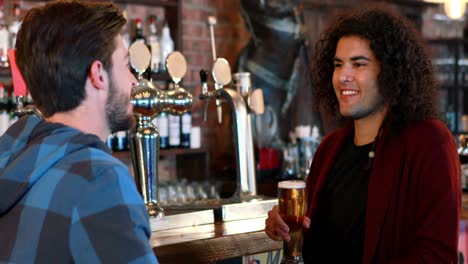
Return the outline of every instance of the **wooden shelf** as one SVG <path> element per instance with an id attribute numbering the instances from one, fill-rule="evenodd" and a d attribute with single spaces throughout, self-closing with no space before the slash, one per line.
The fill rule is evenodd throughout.
<path id="1" fill-rule="evenodd" d="M 0 67 L 0 77 L 6 78 L 11 77 L 11 71 L 10 67 L 4 68 L 6 67 Z"/>
<path id="2" fill-rule="evenodd" d="M 114 0 L 115 3 L 129 4 L 138 5 L 157 6 L 168 7 L 175 7 L 178 5 L 176 1 L 166 0 Z"/>
<path id="3" fill-rule="evenodd" d="M 143 5 L 153 6 L 172 7 L 176 7 L 178 4 L 176 0 L 113 0 L 113 2 L 118 3 L 124 4 Z M 28 0 L 31 2 L 49 2 L 46 0 Z M 105 2 L 108 0 L 96 0 L 94 1 L 101 2 Z"/>
<path id="4" fill-rule="evenodd" d="M 160 156 L 170 156 L 185 155 L 204 154 L 208 152 L 208 149 L 203 147 L 203 148 L 192 149 L 186 148 L 182 148 L 164 149 L 160 149 Z M 111 154 L 116 157 L 123 160 L 130 159 L 131 157 L 130 152 L 128 151 L 115 151 Z"/>
<path id="5" fill-rule="evenodd" d="M 160 154 L 161 156 L 178 155 L 184 155 L 201 154 L 205 153 L 209 150 L 206 148 L 189 149 L 187 148 L 175 148 L 173 149 L 162 149 L 160 150 Z"/>

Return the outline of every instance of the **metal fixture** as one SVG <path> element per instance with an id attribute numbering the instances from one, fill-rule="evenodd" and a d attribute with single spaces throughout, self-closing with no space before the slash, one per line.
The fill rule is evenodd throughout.
<path id="1" fill-rule="evenodd" d="M 160 138 L 159 131 L 153 124 L 151 120 L 161 112 L 166 112 L 178 115 L 182 114 L 190 109 L 193 101 L 192 95 L 183 88 L 179 86 L 179 83 L 186 72 L 187 66 L 184 56 L 180 52 L 175 51 L 168 56 L 166 60 L 166 69 L 173 80 L 176 88 L 165 91 L 157 88 L 149 81 L 142 77 L 150 62 L 150 53 L 146 46 L 142 43 L 137 42 L 132 45 L 129 50 L 130 58 L 130 64 L 138 74 L 138 80 L 136 85 L 132 87 L 131 98 L 133 109 L 137 122 L 136 127 L 130 131 L 130 144 L 136 185 L 146 205 L 148 214 L 152 217 L 160 217 L 164 216 L 164 209 L 159 205 L 158 178 L 159 142 Z"/>

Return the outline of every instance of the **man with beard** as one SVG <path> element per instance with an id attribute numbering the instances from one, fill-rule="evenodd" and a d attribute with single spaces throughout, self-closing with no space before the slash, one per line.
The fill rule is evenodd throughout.
<path id="1" fill-rule="evenodd" d="M 307 180 L 308 206 L 304 235 L 303 254 L 306 263 L 457 263 L 458 251 L 458 230 L 461 202 L 460 169 L 456 147 L 452 135 L 445 125 L 437 119 L 437 86 L 431 62 L 419 35 L 412 24 L 386 5 L 359 8 L 340 17 L 326 30 L 318 45 L 313 72 L 315 95 L 321 110 L 333 115 L 344 125 L 324 138 L 314 157 Z M 281 218 L 276 207 L 268 213 L 265 231 L 274 240 L 289 240 L 288 227 Z"/>
<path id="2" fill-rule="evenodd" d="M 145 207 L 126 166 L 112 156 L 104 141 L 111 132 L 128 129 L 132 122 L 132 107 L 129 102 L 130 91 L 135 79 L 128 67 L 128 52 L 125 48 L 119 33 L 126 21 L 117 7 L 110 3 L 82 3 L 73 1 L 49 3 L 44 6 L 31 9 L 24 18 L 16 43 L 17 63 L 36 106 L 43 116 L 43 120 L 35 116 L 25 116 L 9 128 L 0 141 L 0 262 L 19 263 L 157 263 L 156 258 L 148 242 L 151 232 Z"/>

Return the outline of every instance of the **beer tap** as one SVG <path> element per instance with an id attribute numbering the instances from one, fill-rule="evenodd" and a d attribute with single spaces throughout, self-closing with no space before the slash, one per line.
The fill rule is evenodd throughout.
<path id="1" fill-rule="evenodd" d="M 219 100 L 221 102 L 227 102 L 231 109 L 233 123 L 232 128 L 234 137 L 234 141 L 237 170 L 236 170 L 238 182 L 236 192 L 231 199 L 232 202 L 243 201 L 248 201 L 256 198 L 257 193 L 256 187 L 255 164 L 251 120 L 249 113 L 259 112 L 263 112 L 263 95 L 261 91 L 250 94 L 250 92 L 243 95 L 240 91 L 223 87 L 231 82 L 232 78 L 229 63 L 224 58 L 217 58 L 213 64 L 212 73 L 213 78 L 218 89 L 209 92 L 207 84 L 205 87 L 207 80 L 207 73 L 204 69 L 199 73 L 203 83 L 202 94 L 198 97 L 202 100 L 211 99 Z M 249 106 L 247 102 L 256 102 Z M 255 94 L 254 98 L 251 94 Z M 249 77 L 249 75 L 243 75 Z M 247 81 L 250 83 L 250 79 Z"/>
<path id="2" fill-rule="evenodd" d="M 176 51 L 170 54 L 166 60 L 166 67 L 176 86 L 177 87 L 166 92 L 157 88 L 149 81 L 142 77 L 150 62 L 150 53 L 147 47 L 142 43 L 136 42 L 129 48 L 130 60 L 130 64 L 138 74 L 137 84 L 132 88 L 131 99 L 134 114 L 137 121 L 136 127 L 130 131 L 130 144 L 132 155 L 132 160 L 137 188 L 142 196 L 150 217 L 160 217 L 164 216 L 164 210 L 158 201 L 159 197 L 158 169 L 159 149 L 160 135 L 157 127 L 150 121 L 161 112 L 168 112 L 174 114 L 182 114 L 191 108 L 193 99 L 191 94 L 178 85 L 185 73 L 187 68 L 185 59 L 181 53 Z"/>
<path id="3" fill-rule="evenodd" d="M 216 17 L 212 16 L 208 16 L 207 21 L 208 24 L 210 29 L 210 33 L 211 45 L 212 50 L 213 62 L 216 62 L 217 58 L 216 53 L 215 39 L 214 32 L 214 27 L 217 23 L 217 21 Z M 222 111 L 221 102 L 220 100 L 216 100 L 216 102 L 218 122 L 220 125 L 222 122 Z M 216 82 L 215 85 L 215 89 L 218 90 L 218 89 L 222 89 L 222 85 L 220 87 L 218 82 Z"/>
<path id="4" fill-rule="evenodd" d="M 208 84 L 207 80 L 208 78 L 208 74 L 207 70 L 203 69 L 201 70 L 200 71 L 200 76 L 202 87 L 202 94 L 199 96 L 208 96 L 209 91 L 208 90 Z M 208 103 L 206 100 L 204 104 L 203 119 L 205 123 L 207 120 L 207 115 Z"/>

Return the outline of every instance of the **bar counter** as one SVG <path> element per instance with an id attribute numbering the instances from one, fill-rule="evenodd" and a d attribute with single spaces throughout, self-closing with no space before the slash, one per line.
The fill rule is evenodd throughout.
<path id="1" fill-rule="evenodd" d="M 219 260 L 265 252 L 279 250 L 282 248 L 282 243 L 271 240 L 264 232 L 265 218 L 255 218 L 250 219 L 226 222 L 218 222 L 214 224 L 210 224 L 174 229 L 153 232 L 150 243 L 160 263 L 214 263 Z M 462 209 L 461 218 L 464 222 L 468 220 L 468 194 L 463 194 L 462 199 Z"/>
<path id="2" fill-rule="evenodd" d="M 213 263 L 219 260 L 265 252 L 278 250 L 282 248 L 282 243 L 271 240 L 263 231 L 265 224 L 265 218 L 254 218 L 250 219 L 233 221 L 182 228 L 159 231 L 153 232 L 150 243 L 160 263 Z"/>
<path id="3" fill-rule="evenodd" d="M 468 193 L 463 193 L 462 196 L 462 206 L 461 215 L 461 219 L 465 221 L 468 221 Z"/>

